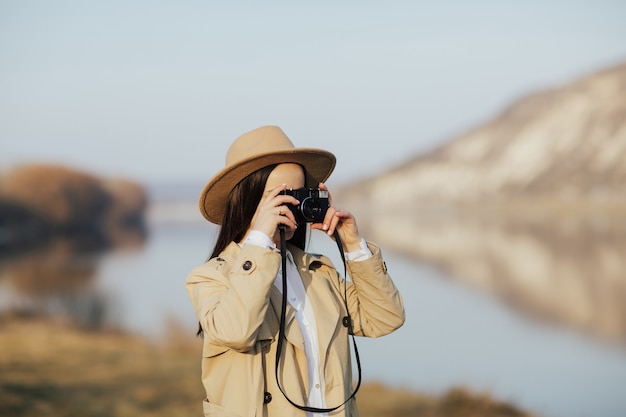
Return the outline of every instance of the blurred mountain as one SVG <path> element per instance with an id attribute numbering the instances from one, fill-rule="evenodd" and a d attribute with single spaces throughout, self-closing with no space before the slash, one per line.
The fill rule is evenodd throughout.
<path id="1" fill-rule="evenodd" d="M 626 63 L 550 90 L 530 95 L 514 103 L 496 118 L 466 133 L 428 154 L 418 156 L 376 177 L 333 191 L 338 205 L 350 208 L 359 220 L 359 226 L 364 235 L 392 250 L 445 271 L 447 276 L 493 295 L 530 317 L 571 327 L 626 348 L 626 161 Z"/>
<path id="2" fill-rule="evenodd" d="M 0 174 L 0 255 L 9 250 L 23 249 L 41 244 L 50 238 L 64 236 L 84 237 L 88 236 L 105 245 L 114 245 L 127 240 L 142 241 L 145 234 L 144 216 L 147 205 L 147 197 L 143 185 L 131 180 L 120 178 L 103 178 L 81 170 L 61 165 L 42 163 L 31 163 L 17 166 Z"/>
<path id="3" fill-rule="evenodd" d="M 602 203 L 626 200 L 626 63 L 549 90 L 536 93 L 519 100 L 494 119 L 466 133 L 428 154 L 419 155 L 375 178 L 368 179 L 341 190 L 343 199 L 357 205 L 383 209 L 420 205 L 435 201 L 466 203 L 510 199 L 549 200 L 559 202 L 584 201 L 588 203 Z"/>

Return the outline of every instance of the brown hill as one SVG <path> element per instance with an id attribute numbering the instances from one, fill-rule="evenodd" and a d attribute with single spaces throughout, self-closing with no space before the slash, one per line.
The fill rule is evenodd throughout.
<path id="1" fill-rule="evenodd" d="M 60 165 L 33 163 L 18 166 L 0 174 L 0 254 L 5 251 L 41 243 L 46 239 L 54 235 L 96 235 L 112 242 L 130 230 L 143 234 L 145 213 L 147 205 L 147 193 L 142 184 L 127 179 L 99 177 L 87 172 Z"/>

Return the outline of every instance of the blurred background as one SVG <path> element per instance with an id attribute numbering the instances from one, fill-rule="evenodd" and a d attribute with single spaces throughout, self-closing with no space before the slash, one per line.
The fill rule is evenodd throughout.
<path id="1" fill-rule="evenodd" d="M 197 322 L 184 289 L 186 274 L 210 254 L 215 230 L 197 211 L 197 198 L 204 183 L 223 166 L 227 146 L 242 133 L 265 124 L 279 125 L 298 147 L 321 147 L 336 154 L 339 163 L 328 184 L 338 203 L 354 212 L 366 237 L 383 245 L 387 265 L 406 302 L 407 322 L 398 332 L 378 340 L 358 340 L 366 382 L 437 397 L 458 386 L 544 417 L 626 416 L 626 147 L 626 3 L 615 0 L 584 1 L 356 2 L 296 4 L 292 2 L 110 2 L 1 0 L 0 17 L 0 415 L 61 415 L 71 401 L 83 415 L 187 415 L 200 412 L 199 343 L 193 336 Z M 334 242 L 312 233 L 311 250 L 325 252 L 341 265 Z M 172 394 L 183 389 L 193 402 L 187 414 L 169 406 L 181 400 Z M 99 383 L 109 378 L 117 386 L 106 392 Z M 148 345 L 141 356 L 135 337 Z"/>

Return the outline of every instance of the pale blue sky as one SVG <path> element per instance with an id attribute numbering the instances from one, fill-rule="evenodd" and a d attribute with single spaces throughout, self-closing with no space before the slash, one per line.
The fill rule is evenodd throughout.
<path id="1" fill-rule="evenodd" d="M 373 174 L 431 148 L 496 115 L 513 100 L 532 91 L 553 86 L 626 59 L 626 0 L 422 1 L 213 2 L 209 1 L 66 1 L 0 0 L 0 165 L 5 166 L 24 161 L 60 162 L 102 175 L 121 175 L 145 181 L 203 181 L 221 168 L 227 147 L 236 136 L 264 124 L 278 124 L 298 146 L 327 148 L 338 156 L 338 166 L 329 184 L 353 180 L 362 173 Z"/>

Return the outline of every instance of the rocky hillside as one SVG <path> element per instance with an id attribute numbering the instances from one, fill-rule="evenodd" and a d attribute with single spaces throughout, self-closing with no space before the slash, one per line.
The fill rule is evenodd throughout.
<path id="1" fill-rule="evenodd" d="M 449 276 L 493 295 L 532 317 L 567 325 L 606 340 L 626 346 L 626 230 L 626 63 L 552 90 L 537 93 L 519 100 L 490 122 L 476 128 L 429 154 L 419 156 L 379 176 L 334 192 L 341 204 L 354 212 L 365 235 L 392 250 L 439 268 Z"/>
<path id="2" fill-rule="evenodd" d="M 534 198 L 592 202 L 626 201 L 626 63 L 551 90 L 530 95 L 516 102 L 493 120 L 468 132 L 429 154 L 420 155 L 376 178 L 341 192 L 353 204 L 357 201 L 371 208 L 382 208 L 419 205 L 434 201 L 459 202 L 483 202 L 487 199 Z"/>

